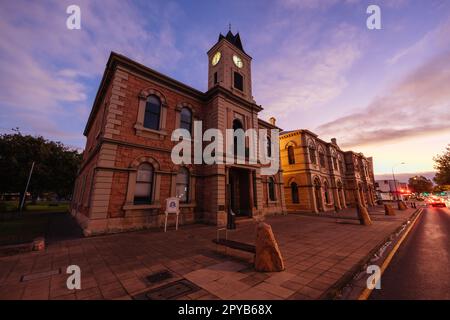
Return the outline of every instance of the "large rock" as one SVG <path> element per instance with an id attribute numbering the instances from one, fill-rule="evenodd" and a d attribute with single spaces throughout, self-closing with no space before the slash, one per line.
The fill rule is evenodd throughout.
<path id="1" fill-rule="evenodd" d="M 398 210 L 406 210 L 407 208 L 406 204 L 402 201 L 399 201 L 398 204 Z"/>
<path id="2" fill-rule="evenodd" d="M 285 270 L 283 259 L 270 225 L 260 222 L 257 227 L 256 245 L 255 266 L 255 271 L 266 272 L 277 272 Z"/>
<path id="3" fill-rule="evenodd" d="M 390 205 L 386 204 L 384 205 L 385 215 L 390 216 L 395 216 L 395 212 L 393 208 Z"/>
<path id="4" fill-rule="evenodd" d="M 357 207 L 357 212 L 359 220 L 361 225 L 365 225 L 368 226 L 372 224 L 372 222 L 368 212 L 367 208 L 363 206 L 360 204 L 358 204 Z"/>

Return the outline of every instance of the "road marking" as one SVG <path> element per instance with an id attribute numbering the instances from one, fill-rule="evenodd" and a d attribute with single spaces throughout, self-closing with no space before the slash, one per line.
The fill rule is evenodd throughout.
<path id="1" fill-rule="evenodd" d="M 420 208 L 418 213 L 406 231 L 395 245 L 384 261 L 381 267 L 381 276 L 389 265 L 392 259 L 398 250 L 400 246 L 414 226 L 418 219 L 421 215 L 424 209 Z M 358 298 L 357 300 L 367 300 L 371 293 L 373 289 L 365 288 Z"/>

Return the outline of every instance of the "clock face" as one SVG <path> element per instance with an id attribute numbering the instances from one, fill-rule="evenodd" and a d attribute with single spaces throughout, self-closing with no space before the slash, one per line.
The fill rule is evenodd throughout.
<path id="1" fill-rule="evenodd" d="M 217 64 L 220 60 L 221 56 L 221 52 L 219 51 L 215 53 L 213 57 L 211 62 L 213 66 L 217 65 Z"/>
<path id="2" fill-rule="evenodd" d="M 235 65 L 239 68 L 242 68 L 243 67 L 243 63 L 240 57 L 239 57 L 235 55 L 233 55 L 233 61 Z"/>

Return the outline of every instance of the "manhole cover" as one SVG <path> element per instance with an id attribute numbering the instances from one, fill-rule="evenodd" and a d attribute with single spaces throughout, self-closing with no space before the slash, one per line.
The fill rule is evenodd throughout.
<path id="1" fill-rule="evenodd" d="M 169 279 L 173 277 L 172 273 L 167 270 L 163 270 L 152 274 L 146 278 L 150 283 L 154 284 Z"/>
<path id="2" fill-rule="evenodd" d="M 149 291 L 145 294 L 146 298 L 150 300 L 169 300 L 178 298 L 195 292 L 201 289 L 191 282 L 185 279 L 177 281 L 167 284 L 158 288 L 153 289 Z"/>

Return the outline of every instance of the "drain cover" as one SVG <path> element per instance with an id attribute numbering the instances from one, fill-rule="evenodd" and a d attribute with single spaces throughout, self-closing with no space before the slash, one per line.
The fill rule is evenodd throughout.
<path id="1" fill-rule="evenodd" d="M 24 275 L 21 278 L 21 282 L 22 282 L 39 279 L 51 277 L 51 276 L 56 275 L 61 273 L 61 269 L 54 269 L 56 270 L 51 270 L 49 271 L 36 273 Z"/>
<path id="2" fill-rule="evenodd" d="M 146 298 L 150 300 L 169 300 L 178 298 L 195 292 L 201 289 L 191 282 L 185 279 L 177 281 L 165 285 L 158 288 L 153 289 L 149 291 L 145 294 Z"/>
<path id="3" fill-rule="evenodd" d="M 167 270 L 163 270 L 152 274 L 151 275 L 146 277 L 146 278 L 150 283 L 154 284 L 169 279 L 173 277 L 172 273 Z"/>

